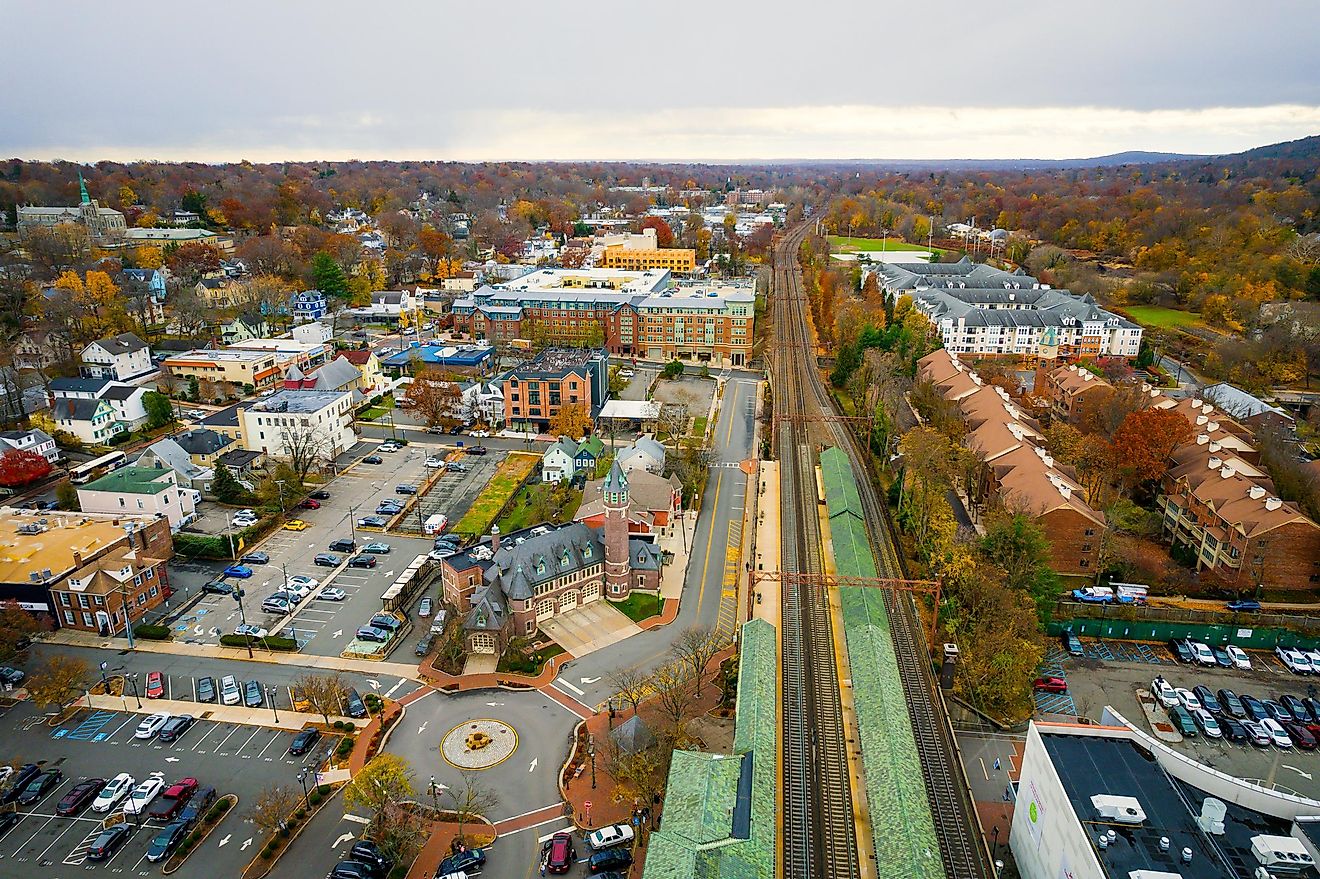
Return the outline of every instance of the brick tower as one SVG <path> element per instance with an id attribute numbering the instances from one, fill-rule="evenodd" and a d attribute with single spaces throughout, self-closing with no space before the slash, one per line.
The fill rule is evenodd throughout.
<path id="1" fill-rule="evenodd" d="M 616 460 L 612 465 L 602 486 L 604 512 L 604 549 L 605 594 L 609 599 L 620 600 L 628 596 L 631 586 L 627 513 L 629 502 L 628 479 Z"/>

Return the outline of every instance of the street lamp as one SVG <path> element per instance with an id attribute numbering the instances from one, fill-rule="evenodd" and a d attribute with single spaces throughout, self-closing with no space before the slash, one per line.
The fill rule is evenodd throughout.
<path id="1" fill-rule="evenodd" d="M 141 702 L 136 683 L 140 673 L 134 672 L 127 675 L 128 679 L 132 685 L 132 687 L 138 710 L 142 707 Z"/>
<path id="2" fill-rule="evenodd" d="M 297 779 L 301 784 L 304 794 L 304 799 L 305 807 L 310 807 L 309 797 L 309 793 L 306 782 L 307 770 L 304 769 L 298 773 Z"/>
<path id="3" fill-rule="evenodd" d="M 591 776 L 592 789 L 596 789 L 596 751 L 594 743 L 594 736 L 593 734 L 589 745 L 588 754 L 590 758 L 592 777 Z"/>
<path id="4" fill-rule="evenodd" d="M 274 722 L 278 724 L 277 695 L 278 691 L 277 688 L 272 686 L 273 687 L 268 688 L 268 694 L 271 700 L 271 705 L 274 716 Z"/>
<path id="5" fill-rule="evenodd" d="M 251 644 L 251 636 L 246 634 L 247 630 L 246 620 L 242 600 L 245 593 L 241 586 L 236 586 L 233 593 L 233 596 L 238 606 L 240 615 L 240 619 L 243 626 L 246 647 L 250 659 L 253 658 L 253 652 Z"/>

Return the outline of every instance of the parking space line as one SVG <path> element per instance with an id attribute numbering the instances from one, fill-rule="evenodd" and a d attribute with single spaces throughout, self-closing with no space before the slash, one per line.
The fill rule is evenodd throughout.
<path id="1" fill-rule="evenodd" d="M 99 826 L 85 835 L 81 842 L 76 846 L 70 852 L 63 860 L 63 864 L 73 866 L 82 865 L 86 860 L 91 844 L 102 832 Z"/>
<path id="2" fill-rule="evenodd" d="M 242 728 L 241 726 L 235 725 L 228 735 L 218 743 L 214 749 L 216 753 L 219 753 L 221 748 L 224 746 L 225 742 Z"/>
<path id="3" fill-rule="evenodd" d="M 78 826 L 77 820 L 84 820 L 81 818 L 69 821 L 51 843 L 36 856 L 35 860 L 39 863 L 43 862 L 46 854 L 62 840 L 70 831 Z"/>
<path id="4" fill-rule="evenodd" d="M 97 740 L 110 742 L 109 741 L 122 730 L 126 727 L 134 723 L 136 719 L 135 715 L 129 714 L 123 724 L 115 728 L 113 732 L 109 733 L 104 740 Z"/>
<path id="5" fill-rule="evenodd" d="M 254 738 L 262 731 L 258 727 L 246 741 L 236 749 L 233 753 L 237 753 L 245 748 L 250 741 Z"/>
<path id="6" fill-rule="evenodd" d="M 273 744 L 283 736 L 278 732 L 275 737 L 270 740 L 261 750 L 256 756 L 261 757 L 265 754 L 266 750 Z"/>

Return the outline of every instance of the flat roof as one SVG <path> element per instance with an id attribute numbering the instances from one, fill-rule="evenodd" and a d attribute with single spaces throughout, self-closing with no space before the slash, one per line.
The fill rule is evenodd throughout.
<path id="1" fill-rule="evenodd" d="M 314 413 L 334 404 L 346 396 L 350 395 L 348 391 L 294 390 L 282 390 L 251 405 L 247 410 L 250 414 L 307 414 Z"/>
<path id="2" fill-rule="evenodd" d="M 164 364 L 181 363 L 188 361 L 201 362 L 206 361 L 225 362 L 248 362 L 273 357 L 274 352 L 263 350 L 254 350 L 231 347 L 223 349 L 198 349 L 170 356 L 165 359 Z"/>
<path id="3" fill-rule="evenodd" d="M 51 579 L 58 578 L 75 567 L 73 553 L 78 552 L 85 560 L 125 540 L 124 524 L 131 521 L 144 525 L 150 522 L 150 518 L 91 513 L 36 512 L 0 506 L 0 583 L 28 583 L 32 572 L 52 571 Z M 46 521 L 45 531 L 38 534 L 17 534 L 19 526 L 38 523 Z"/>

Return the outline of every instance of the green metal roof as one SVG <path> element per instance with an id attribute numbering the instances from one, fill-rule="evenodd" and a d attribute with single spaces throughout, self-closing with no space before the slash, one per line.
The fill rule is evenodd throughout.
<path id="1" fill-rule="evenodd" d="M 867 533 L 859 494 L 854 480 L 850 461 L 840 448 L 831 448 L 819 455 L 830 522 L 831 539 L 837 575 L 855 577 L 878 577 L 874 558 Z"/>
<path id="2" fill-rule="evenodd" d="M 742 626 L 736 730 L 733 756 L 682 751 L 674 752 L 665 799 L 663 829 L 651 835 L 644 873 L 645 879 L 769 879 L 774 875 L 777 826 L 775 814 L 775 782 L 777 743 L 776 701 L 778 684 L 775 628 L 763 620 L 754 620 Z M 747 760 L 751 760 L 750 825 L 746 840 L 732 837 L 739 779 Z"/>
<path id="3" fill-rule="evenodd" d="M 113 471 L 107 475 L 86 485 L 83 490 L 133 494 L 155 495 L 165 490 L 176 486 L 169 480 L 172 470 L 147 467 L 125 466 Z"/>
<path id="4" fill-rule="evenodd" d="M 864 513 L 850 462 L 845 452 L 836 446 L 821 452 L 819 459 L 831 518 L 846 514 L 850 514 L 860 519 L 864 519 Z"/>

